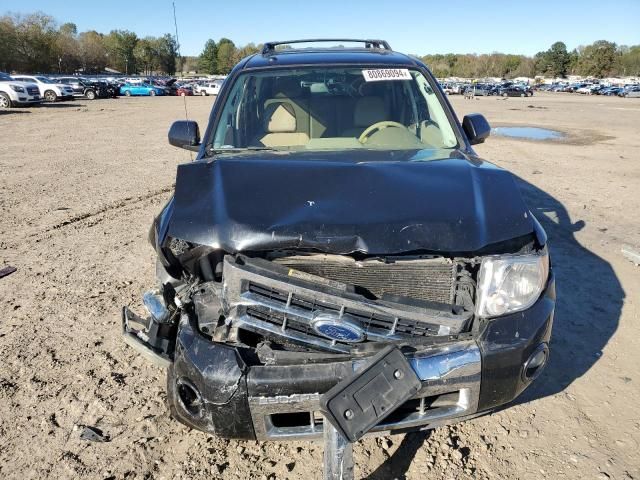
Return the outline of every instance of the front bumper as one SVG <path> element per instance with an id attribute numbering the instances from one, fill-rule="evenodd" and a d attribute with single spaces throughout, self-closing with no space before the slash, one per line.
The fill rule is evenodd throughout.
<path id="1" fill-rule="evenodd" d="M 38 105 L 42 103 L 42 99 L 39 95 L 29 96 L 23 95 L 19 95 L 17 100 L 13 102 L 16 103 L 14 104 L 21 106 L 34 105 Z"/>
<path id="2" fill-rule="evenodd" d="M 323 419 L 320 413 L 320 396 L 360 367 L 364 359 L 350 359 L 328 363 L 289 362 L 285 364 L 249 365 L 245 360 L 255 356 L 255 351 L 212 341 L 198 331 L 196 319 L 184 313 L 179 322 L 174 358 L 168 364 L 168 403 L 174 417 L 190 427 L 228 438 L 269 440 L 312 439 L 322 436 Z M 551 334 L 555 304 L 555 283 L 552 275 L 541 298 L 528 310 L 488 321 L 474 337 L 439 344 L 407 355 L 412 367 L 422 382 L 422 387 L 418 393 L 372 429 L 370 433 L 429 429 L 479 416 L 513 400 L 532 382 L 524 373 L 528 360 L 542 347 L 546 350 Z"/>

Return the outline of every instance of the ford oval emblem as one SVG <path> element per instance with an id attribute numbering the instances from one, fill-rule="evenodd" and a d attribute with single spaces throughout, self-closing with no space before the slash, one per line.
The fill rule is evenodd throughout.
<path id="1" fill-rule="evenodd" d="M 354 321 L 343 317 L 341 318 L 336 315 L 325 313 L 321 313 L 316 315 L 312 323 L 313 329 L 318 333 L 332 340 L 343 342 L 354 343 L 362 342 L 366 337 L 364 330 Z"/>

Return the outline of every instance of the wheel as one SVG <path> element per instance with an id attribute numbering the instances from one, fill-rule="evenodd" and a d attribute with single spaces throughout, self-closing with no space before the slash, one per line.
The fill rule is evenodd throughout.
<path id="1" fill-rule="evenodd" d="M 7 109 L 12 107 L 12 103 L 10 98 L 7 94 L 3 93 L 0 92 L 0 109 Z"/>
<path id="2" fill-rule="evenodd" d="M 131 94 L 130 90 L 126 90 L 125 92 L 125 96 L 130 97 L 131 95 Z"/>
<path id="3" fill-rule="evenodd" d="M 46 90 L 48 91 L 45 91 L 44 96 L 45 101 L 50 102 L 55 102 L 57 99 L 57 95 L 54 91 L 50 90 Z"/>
<path id="4" fill-rule="evenodd" d="M 203 90 L 201 92 L 201 96 L 207 96 L 207 92 Z"/>
<path id="5" fill-rule="evenodd" d="M 96 92 L 93 90 L 90 90 L 86 91 L 85 95 L 88 100 L 94 100 L 96 97 Z"/>
<path id="6" fill-rule="evenodd" d="M 502 95 L 503 97 L 507 97 L 508 95 L 505 91 Z"/>
<path id="7" fill-rule="evenodd" d="M 186 93 L 184 92 L 182 92 L 181 91 L 180 96 L 184 96 L 182 97 L 186 96 Z"/>
<path id="8" fill-rule="evenodd" d="M 151 90 L 149 93 L 150 96 L 156 96 L 156 94 L 155 90 Z"/>

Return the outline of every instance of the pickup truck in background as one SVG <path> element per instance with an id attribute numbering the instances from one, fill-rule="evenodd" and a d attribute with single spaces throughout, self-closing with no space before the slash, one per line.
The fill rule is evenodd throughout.
<path id="1" fill-rule="evenodd" d="M 212 95 L 217 96 L 220 90 L 221 84 L 222 86 L 222 81 L 215 81 L 213 82 L 208 82 L 201 85 L 196 85 L 194 88 L 194 94 L 204 96 Z"/>

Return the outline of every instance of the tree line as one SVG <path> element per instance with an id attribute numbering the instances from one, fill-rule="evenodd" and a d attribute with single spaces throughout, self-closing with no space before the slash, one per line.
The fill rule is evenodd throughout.
<path id="1" fill-rule="evenodd" d="M 144 74 L 161 73 L 173 75 L 178 71 L 205 74 L 227 74 L 240 59 L 261 50 L 261 45 L 249 44 L 237 47 L 231 39 L 207 40 L 200 55 L 196 57 L 179 57 L 177 40 L 169 33 L 156 37 L 148 36 L 140 39 L 135 32 L 115 29 L 106 34 L 91 30 L 79 33 L 75 23 L 58 24 L 54 18 L 43 13 L 25 15 L 5 15 L 0 18 L 0 71 L 38 73 L 72 73 L 80 71 L 87 73 L 102 72 L 108 67 L 126 74 Z M 500 53 L 484 54 L 435 54 L 420 57 L 439 78 L 454 76 L 468 78 L 499 77 L 504 78 L 544 76 L 565 77 L 570 74 L 596 77 L 619 76 L 640 76 L 640 45 L 626 46 L 600 39 L 591 45 L 581 46 L 569 52 L 564 42 L 556 42 L 548 50 L 536 53 L 533 57 Z"/>
<path id="2" fill-rule="evenodd" d="M 127 74 L 161 72 L 172 75 L 176 72 L 178 47 L 176 40 L 171 34 L 156 37 L 148 36 L 140 39 L 135 32 L 124 30 L 112 30 L 107 35 L 93 30 L 78 33 L 77 26 L 71 22 L 59 25 L 53 17 L 42 13 L 36 13 L 24 16 L 6 15 L 0 18 L 0 71 L 38 73 L 72 73 L 80 71 L 87 73 L 103 72 L 106 66 Z"/>
<path id="3" fill-rule="evenodd" d="M 619 76 L 640 76 L 640 45 L 630 46 L 619 45 L 605 40 L 599 40 L 592 44 L 569 51 L 563 42 L 555 42 L 548 50 L 539 52 L 532 57 L 499 53 L 485 54 L 443 54 L 427 55 L 420 57 L 430 68 L 437 78 L 452 77 L 475 78 L 493 77 L 513 78 L 522 76 L 532 78 L 537 75 L 563 78 L 569 75 L 589 76 L 599 78 Z"/>

